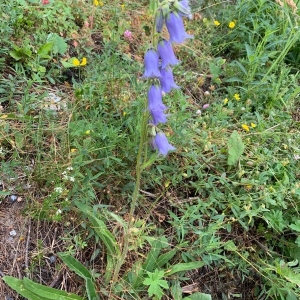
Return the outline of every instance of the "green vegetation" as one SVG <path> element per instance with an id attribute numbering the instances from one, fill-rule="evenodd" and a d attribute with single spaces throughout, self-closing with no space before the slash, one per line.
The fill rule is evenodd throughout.
<path id="1" fill-rule="evenodd" d="M 151 39 L 151 29 L 157 1 L 96 1 L 52 0 L 48 1 L 26 0 L 11 1 L 3 0 L 0 9 L 1 20 L 0 25 L 0 173 L 1 177 L 0 208 L 23 203 L 22 217 L 30 222 L 31 230 L 26 230 L 24 246 L 26 255 L 18 261 L 18 272 L 5 273 L 0 262 L 1 290 L 12 291 L 9 287 L 27 299 L 172 299 L 198 300 L 261 299 L 300 300 L 300 170 L 300 118 L 299 57 L 300 43 L 298 2 L 265 0 L 224 2 L 216 1 L 189 1 L 195 18 L 185 21 L 186 30 L 195 38 L 175 47 L 180 64 L 174 68 L 175 80 L 182 87 L 163 97 L 170 116 L 163 129 L 176 150 L 166 157 L 158 156 L 149 144 L 142 169 L 140 189 L 132 218 L 130 207 L 136 179 L 136 165 L 148 87 L 143 78 L 143 57 Z M 13 193 L 21 200 L 8 205 L 8 199 Z M 34 228 L 45 237 L 33 239 Z M 123 36 L 126 30 L 131 31 L 132 37 Z M 125 243 L 129 246 L 123 261 Z M 52 254 L 56 261 L 49 262 Z"/>

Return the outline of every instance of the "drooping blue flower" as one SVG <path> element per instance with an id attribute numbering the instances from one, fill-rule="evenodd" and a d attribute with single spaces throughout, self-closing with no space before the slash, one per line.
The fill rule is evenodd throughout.
<path id="1" fill-rule="evenodd" d="M 176 57 L 173 50 L 172 46 L 170 42 L 166 40 L 163 40 L 158 43 L 158 54 L 162 61 L 162 68 L 166 68 L 169 65 L 175 65 L 179 63 L 180 62 Z"/>
<path id="2" fill-rule="evenodd" d="M 143 77 L 148 78 L 152 78 L 161 77 L 161 75 L 159 69 L 159 56 L 156 50 L 153 49 L 149 49 L 145 54 L 144 60 L 145 68 L 145 73 L 144 71 Z"/>
<path id="3" fill-rule="evenodd" d="M 150 111 L 152 118 L 152 122 L 155 126 L 156 125 L 159 123 L 166 123 L 167 121 L 167 116 L 164 112 L 164 110 L 158 109 L 152 109 L 154 110 L 150 110 Z"/>
<path id="4" fill-rule="evenodd" d="M 185 39 L 192 38 L 193 38 L 193 36 L 186 33 L 182 19 L 179 15 L 175 15 L 172 11 L 169 15 L 170 16 L 166 18 L 166 25 L 170 35 L 170 42 L 182 43 Z"/>
<path id="5" fill-rule="evenodd" d="M 153 140 L 153 147 L 158 150 L 161 155 L 166 156 L 170 150 L 176 150 L 176 148 L 171 145 L 168 141 L 167 138 L 163 132 L 160 132 L 156 134 Z"/>
<path id="6" fill-rule="evenodd" d="M 162 111 L 166 110 L 168 108 L 163 104 L 162 99 L 162 90 L 160 86 L 156 85 L 151 85 L 148 92 L 148 107 L 149 111 L 159 110 Z"/>
<path id="7" fill-rule="evenodd" d="M 160 78 L 161 88 L 163 92 L 168 93 L 174 88 L 180 88 L 174 81 L 173 73 L 171 67 L 166 67 L 168 68 L 161 68 L 161 74 L 162 76 Z"/>
<path id="8" fill-rule="evenodd" d="M 159 9 L 156 14 L 155 19 L 156 30 L 159 34 L 161 32 L 164 24 L 164 18 L 162 9 Z"/>
<path id="9" fill-rule="evenodd" d="M 179 10 L 178 14 L 183 17 L 188 17 L 190 19 L 194 18 L 193 17 L 191 13 L 191 9 L 189 5 L 189 0 L 182 0 L 178 2 L 183 8 L 183 10 Z"/>

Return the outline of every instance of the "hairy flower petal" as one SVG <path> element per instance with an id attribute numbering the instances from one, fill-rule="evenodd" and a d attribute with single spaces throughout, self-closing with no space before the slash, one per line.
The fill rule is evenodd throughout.
<path id="1" fill-rule="evenodd" d="M 158 54 L 162 61 L 162 68 L 166 68 L 169 65 L 175 65 L 179 63 L 180 62 L 176 57 L 173 50 L 172 46 L 170 42 L 166 40 L 163 40 L 158 43 Z"/>
<path id="2" fill-rule="evenodd" d="M 165 68 L 161 68 L 161 73 L 162 77 L 160 79 L 161 87 L 163 92 L 168 93 L 174 88 L 180 88 L 174 81 L 173 73 L 171 68 L 169 67 Z"/>
<path id="3" fill-rule="evenodd" d="M 158 110 L 164 111 L 168 108 L 163 104 L 162 99 L 162 90 L 160 86 L 155 85 L 151 85 L 148 92 L 148 107 L 149 111 Z"/>
<path id="4" fill-rule="evenodd" d="M 145 71 L 143 75 L 143 77 L 148 78 L 152 78 L 161 77 L 161 75 L 159 69 L 159 56 L 156 50 L 152 49 L 149 49 L 145 54 L 144 61 L 145 67 Z"/>
<path id="5" fill-rule="evenodd" d="M 158 132 L 160 133 L 157 133 L 153 140 L 153 147 L 158 150 L 161 155 L 166 156 L 170 150 L 176 150 L 175 146 L 174 148 L 168 141 L 167 138 L 163 132 Z"/>
<path id="6" fill-rule="evenodd" d="M 166 18 L 166 25 L 170 35 L 170 42 L 182 43 L 185 39 L 192 38 L 194 37 L 185 32 L 184 25 L 182 19 L 179 15 L 175 15 L 175 14 L 171 12 L 169 16 L 169 17 Z"/>

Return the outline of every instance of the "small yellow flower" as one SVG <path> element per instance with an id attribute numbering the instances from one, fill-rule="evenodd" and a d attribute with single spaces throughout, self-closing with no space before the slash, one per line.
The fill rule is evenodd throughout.
<path id="1" fill-rule="evenodd" d="M 224 104 L 227 104 L 229 100 L 227 99 L 229 98 L 225 98 L 223 101 Z"/>
<path id="2" fill-rule="evenodd" d="M 79 66 L 80 65 L 80 61 L 76 58 L 75 58 L 72 63 L 73 63 L 74 66 Z"/>
<path id="3" fill-rule="evenodd" d="M 256 124 L 254 123 L 252 123 L 250 124 L 252 128 L 255 128 L 256 126 Z"/>
<path id="4" fill-rule="evenodd" d="M 250 129 L 248 125 L 246 124 L 242 124 L 241 126 L 244 130 L 248 132 Z"/>
<path id="5" fill-rule="evenodd" d="M 92 130 L 88 130 L 84 133 L 87 135 L 89 135 L 91 131 Z"/>
<path id="6" fill-rule="evenodd" d="M 235 98 L 238 102 L 240 99 L 240 95 L 238 94 L 234 94 L 233 98 L 234 96 L 234 100 Z"/>
<path id="7" fill-rule="evenodd" d="M 220 24 L 220 22 L 216 20 L 214 20 L 214 24 L 215 26 L 219 26 Z"/>
<path id="8" fill-rule="evenodd" d="M 99 5 L 99 1 L 98 0 L 94 0 L 93 3 L 96 7 L 97 6 Z"/>
<path id="9" fill-rule="evenodd" d="M 126 116 L 127 114 L 128 113 L 124 111 L 123 114 L 123 116 Z"/>
<path id="10" fill-rule="evenodd" d="M 123 12 L 125 8 L 125 4 L 121 4 L 121 8 Z"/>
<path id="11" fill-rule="evenodd" d="M 72 62 L 74 66 L 85 66 L 87 64 L 87 60 L 86 57 L 83 57 L 83 58 L 81 62 L 76 58 L 74 58 Z"/>
<path id="12" fill-rule="evenodd" d="M 70 149 L 71 154 L 72 153 L 74 153 L 78 150 L 75 148 L 74 148 Z"/>
<path id="13" fill-rule="evenodd" d="M 236 23 L 233 21 L 232 21 L 230 22 L 229 22 L 228 26 L 231 30 L 232 29 L 236 26 Z"/>

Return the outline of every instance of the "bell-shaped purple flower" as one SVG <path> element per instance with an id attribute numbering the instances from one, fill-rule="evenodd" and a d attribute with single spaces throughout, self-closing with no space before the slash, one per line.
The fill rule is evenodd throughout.
<path id="1" fill-rule="evenodd" d="M 170 35 L 170 42 L 182 43 L 185 39 L 192 38 L 194 37 L 185 32 L 184 25 L 182 19 L 179 15 L 175 15 L 175 14 L 171 12 L 169 15 L 170 16 L 166 18 L 166 25 Z"/>
<path id="2" fill-rule="evenodd" d="M 156 30 L 159 34 L 161 32 L 164 24 L 164 18 L 162 9 L 159 9 L 156 14 L 155 19 Z"/>
<path id="3" fill-rule="evenodd" d="M 152 122 L 155 126 L 156 125 L 159 123 L 166 123 L 167 121 L 167 116 L 164 112 L 164 110 L 156 109 L 158 110 L 154 109 L 156 110 L 150 110 L 150 111 L 152 118 Z"/>
<path id="4" fill-rule="evenodd" d="M 176 148 L 171 145 L 168 141 L 167 138 L 163 132 L 158 132 L 154 138 L 152 143 L 154 148 L 158 150 L 161 155 L 166 156 L 170 150 L 176 150 Z"/>
<path id="5" fill-rule="evenodd" d="M 189 5 L 189 0 L 182 0 L 178 2 L 177 1 L 177 6 L 175 7 L 179 10 L 178 13 L 179 15 L 183 17 L 189 17 L 187 18 L 192 19 L 193 17 L 191 13 L 191 9 Z"/>
<path id="6" fill-rule="evenodd" d="M 148 78 L 152 78 L 161 77 L 161 75 L 159 69 L 159 56 L 156 50 L 153 49 L 149 49 L 145 54 L 144 60 L 145 68 L 145 73 L 144 71 L 143 77 Z"/>
<path id="7" fill-rule="evenodd" d="M 165 40 L 163 40 L 158 43 L 158 54 L 162 61 L 162 65 L 161 63 L 162 68 L 166 68 L 169 65 L 175 65 L 179 63 L 180 62 L 176 57 L 174 53 L 173 48 L 170 42 Z"/>
<path id="8" fill-rule="evenodd" d="M 174 81 L 173 73 L 171 68 L 169 67 L 165 68 L 161 68 L 161 75 L 162 75 L 160 79 L 161 87 L 163 92 L 168 93 L 174 88 L 180 88 Z"/>
<path id="9" fill-rule="evenodd" d="M 148 92 L 148 107 L 149 111 L 159 110 L 162 111 L 166 110 L 168 108 L 163 104 L 162 99 L 162 90 L 160 86 L 155 85 L 151 85 Z"/>

